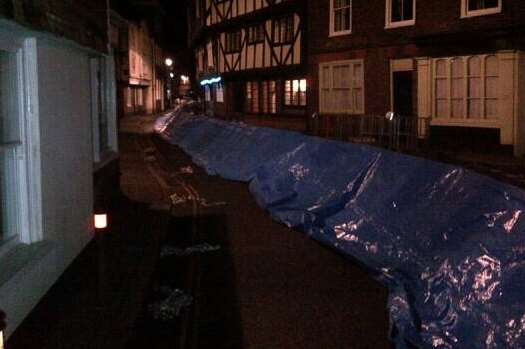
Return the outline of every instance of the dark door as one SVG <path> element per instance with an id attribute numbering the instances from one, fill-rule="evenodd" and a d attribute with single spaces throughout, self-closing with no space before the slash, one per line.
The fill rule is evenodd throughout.
<path id="1" fill-rule="evenodd" d="M 413 84 L 412 71 L 403 71 L 399 72 L 393 72 L 393 104 L 395 113 L 404 116 L 409 116 L 413 115 Z"/>
<path id="2" fill-rule="evenodd" d="M 234 86 L 233 101 L 234 112 L 237 113 L 244 113 L 245 99 L 245 84 L 241 82 L 236 82 L 232 85 Z"/>

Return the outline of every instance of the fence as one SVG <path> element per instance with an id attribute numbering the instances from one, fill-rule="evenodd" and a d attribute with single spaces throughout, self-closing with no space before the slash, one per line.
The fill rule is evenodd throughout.
<path id="1" fill-rule="evenodd" d="M 325 115 L 313 114 L 310 121 L 310 130 L 313 135 L 345 141 L 374 145 L 394 150 L 405 151 L 413 151 L 422 145 L 426 144 L 424 137 L 428 135 L 429 119 L 419 118 L 412 116 L 405 116 L 392 114 L 388 117 L 376 115 L 350 115 L 346 114 L 330 115 Z"/>

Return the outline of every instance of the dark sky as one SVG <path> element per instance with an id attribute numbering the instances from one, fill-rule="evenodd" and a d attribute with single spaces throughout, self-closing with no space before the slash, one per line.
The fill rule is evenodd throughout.
<path id="1" fill-rule="evenodd" d="M 187 6 L 187 0 L 161 0 L 161 5 L 165 13 L 163 27 L 163 36 L 162 40 L 166 46 L 166 48 L 177 49 L 187 47 L 187 17 L 188 13 Z"/>
<path id="2" fill-rule="evenodd" d="M 176 51 L 187 47 L 187 0 L 159 0 L 160 8 L 151 5 L 145 6 L 139 5 L 143 3 L 154 3 L 158 1 L 115 0 L 111 0 L 111 7 L 127 19 L 134 20 L 147 19 L 153 26 L 155 31 L 154 35 L 156 40 L 165 50 Z M 139 4 L 135 7 L 133 3 Z"/>

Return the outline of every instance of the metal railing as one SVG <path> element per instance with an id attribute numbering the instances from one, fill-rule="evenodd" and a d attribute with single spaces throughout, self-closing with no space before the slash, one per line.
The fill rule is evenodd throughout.
<path id="1" fill-rule="evenodd" d="M 310 120 L 310 133 L 316 136 L 351 142 L 356 143 L 374 145 L 398 151 L 413 151 L 425 143 L 423 137 L 428 135 L 428 119 L 419 118 L 414 116 L 406 116 L 390 113 L 386 115 L 358 115 L 338 114 L 334 115 L 322 114 L 321 115 L 314 113 Z"/>

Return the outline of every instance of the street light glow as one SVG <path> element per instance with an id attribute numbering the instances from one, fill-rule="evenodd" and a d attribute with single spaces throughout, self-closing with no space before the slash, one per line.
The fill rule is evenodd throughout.
<path id="1" fill-rule="evenodd" d="M 185 75 L 181 75 L 180 78 L 183 84 L 187 84 L 189 81 L 189 77 Z"/>
<path id="2" fill-rule="evenodd" d="M 174 78 L 174 73 L 170 72 L 172 73 L 169 74 L 170 78 Z"/>
<path id="3" fill-rule="evenodd" d="M 171 67 L 173 63 L 173 60 L 170 58 L 166 58 L 165 61 L 166 66 Z"/>

